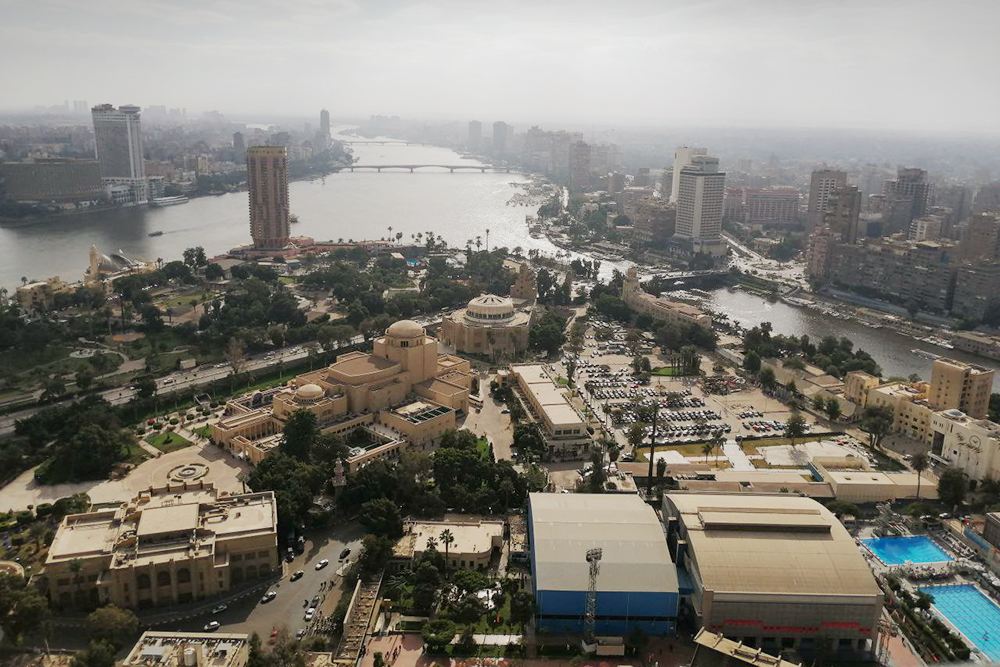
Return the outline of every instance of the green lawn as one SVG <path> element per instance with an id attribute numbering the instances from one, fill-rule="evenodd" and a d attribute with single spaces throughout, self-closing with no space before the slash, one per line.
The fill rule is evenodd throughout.
<path id="1" fill-rule="evenodd" d="M 150 457 L 149 454 L 140 446 L 136 443 L 128 446 L 127 456 L 126 461 L 130 463 L 137 464 Z"/>
<path id="2" fill-rule="evenodd" d="M 476 448 L 480 455 L 484 458 L 490 458 L 490 448 L 488 440 L 485 438 L 479 438 L 477 441 Z"/>
<path id="3" fill-rule="evenodd" d="M 651 371 L 651 375 L 664 376 L 684 376 L 687 375 L 680 370 L 668 367 L 659 367 Z"/>
<path id="4" fill-rule="evenodd" d="M 211 436 L 212 430 L 210 425 L 207 424 L 194 430 L 194 432 L 202 436 L 207 438 Z"/>
<path id="5" fill-rule="evenodd" d="M 704 456 L 703 445 L 700 443 L 685 443 L 687 444 L 669 445 L 657 445 L 654 450 L 662 452 L 669 451 L 677 451 L 686 457 L 700 457 L 700 462 L 704 462 Z M 647 455 L 649 450 L 648 445 L 644 444 L 637 449 L 637 461 L 648 461 Z M 709 461 L 714 462 L 715 453 L 713 449 L 713 453 L 709 455 Z M 724 459 L 721 454 L 721 447 L 720 450 L 720 464 Z"/>
<path id="6" fill-rule="evenodd" d="M 163 432 L 147 437 L 146 441 L 151 445 L 164 453 L 168 453 L 191 445 L 192 443 L 175 432 Z"/>

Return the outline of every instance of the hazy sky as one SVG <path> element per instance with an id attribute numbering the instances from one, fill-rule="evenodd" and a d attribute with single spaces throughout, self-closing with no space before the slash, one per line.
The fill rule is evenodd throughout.
<path id="1" fill-rule="evenodd" d="M 911 130 L 998 131 L 1000 43 L 1000 0 L 689 0 L 617 1 L 426 0 L 422 2 L 363 0 L 0 0 L 0 107 L 10 109 L 73 100 L 187 107 L 190 112 L 216 108 L 226 114 L 314 114 L 325 105 L 335 118 L 376 113 L 490 120 L 685 125 L 888 127 Z"/>

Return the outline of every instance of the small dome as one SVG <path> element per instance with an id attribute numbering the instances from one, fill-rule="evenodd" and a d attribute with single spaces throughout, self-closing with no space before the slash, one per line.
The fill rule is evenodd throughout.
<path id="1" fill-rule="evenodd" d="M 466 313 L 468 317 L 478 320 L 500 320 L 510 318 L 514 316 L 515 310 L 513 302 L 510 298 L 489 294 L 484 294 L 469 301 Z"/>
<path id="2" fill-rule="evenodd" d="M 323 396 L 324 392 L 322 388 L 315 384 L 305 384 L 296 391 L 295 396 L 296 400 L 301 401 L 313 401 L 317 400 Z"/>
<path id="3" fill-rule="evenodd" d="M 391 337 L 405 339 L 410 339 L 419 337 L 425 334 L 422 326 L 411 320 L 401 320 L 394 323 L 387 329 L 386 334 Z"/>

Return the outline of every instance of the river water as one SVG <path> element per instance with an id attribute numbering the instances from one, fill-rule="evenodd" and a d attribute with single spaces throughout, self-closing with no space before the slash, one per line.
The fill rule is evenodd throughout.
<path id="1" fill-rule="evenodd" d="M 536 249 L 549 256 L 560 250 L 546 238 L 530 238 L 524 217 L 537 213 L 537 205 L 508 205 L 527 178 L 516 174 L 420 170 L 416 172 L 344 172 L 309 181 L 290 182 L 290 208 L 301 220 L 292 227 L 292 234 L 323 240 L 372 239 L 402 232 L 406 242 L 416 233 L 432 231 L 453 246 L 464 246 L 467 240 L 480 236 L 485 247 L 487 227 L 490 247 Z M 54 218 L 25 227 L 0 227 L 0 284 L 13 289 L 23 277 L 41 279 L 57 275 L 68 281 L 80 280 L 87 265 L 89 245 L 96 244 L 102 252 L 119 251 L 144 259 L 178 260 L 186 247 L 201 245 L 211 257 L 250 240 L 246 192 L 192 199 L 188 204 L 163 208 L 140 207 Z M 828 334 L 848 337 L 877 360 L 886 375 L 918 375 L 929 379 L 931 361 L 913 354 L 910 349 L 917 348 L 986 365 L 983 360 L 919 342 L 883 329 L 875 329 L 782 303 L 770 303 L 745 292 L 720 289 L 710 293 L 705 305 L 747 326 L 770 320 L 776 333 L 806 335 L 816 341 Z M 477 164 L 446 148 L 414 145 L 356 145 L 354 151 L 361 164 Z M 604 261 L 601 272 L 605 279 L 616 265 Z M 148 237 L 152 231 L 163 231 L 163 236 Z"/>

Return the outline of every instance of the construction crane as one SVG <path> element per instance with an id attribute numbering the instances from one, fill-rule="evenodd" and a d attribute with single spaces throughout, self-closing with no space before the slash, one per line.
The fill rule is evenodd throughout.
<path id="1" fill-rule="evenodd" d="M 585 639 L 589 642 L 593 641 L 595 633 L 596 611 L 596 589 L 597 579 L 600 569 L 600 563 L 603 552 L 602 548 L 595 548 L 587 551 L 586 556 L 586 560 L 589 564 L 589 583 L 585 611 Z"/>

